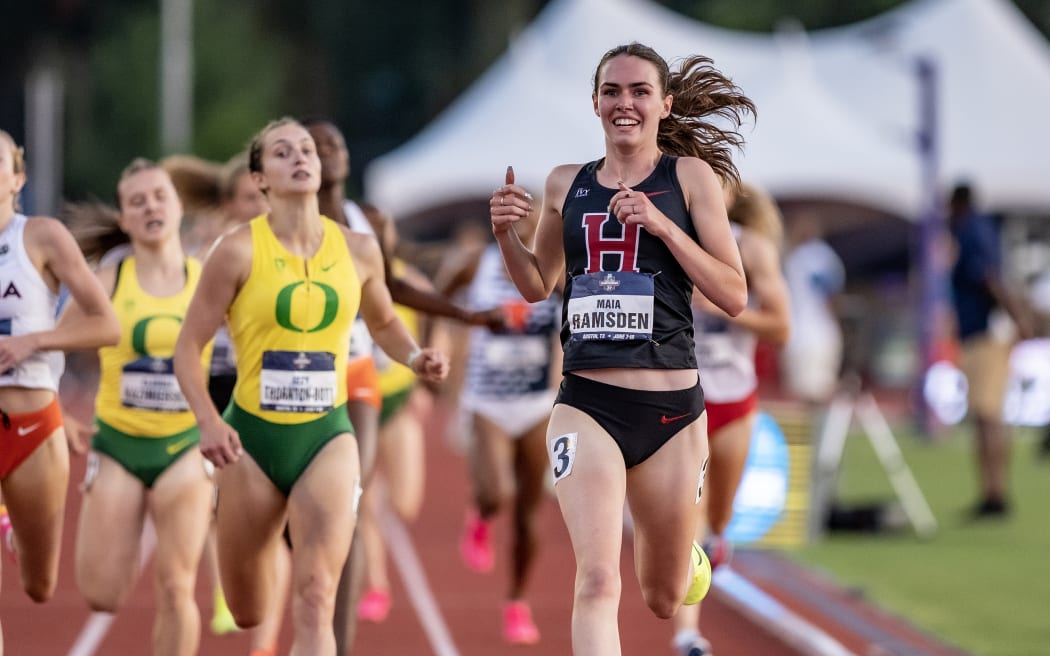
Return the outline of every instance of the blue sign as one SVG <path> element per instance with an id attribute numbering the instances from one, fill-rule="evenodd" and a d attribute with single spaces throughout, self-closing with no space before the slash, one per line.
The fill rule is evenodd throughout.
<path id="1" fill-rule="evenodd" d="M 725 536 L 731 543 L 742 544 L 754 542 L 760 539 L 780 520 L 785 508 L 788 490 L 790 461 L 787 443 L 782 431 L 771 416 L 759 411 L 752 431 L 750 448 L 742 479 L 734 500 L 733 517 L 726 530 Z"/>

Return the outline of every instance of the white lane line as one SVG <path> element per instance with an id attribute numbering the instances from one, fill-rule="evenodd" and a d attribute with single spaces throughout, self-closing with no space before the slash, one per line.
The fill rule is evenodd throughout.
<path id="1" fill-rule="evenodd" d="M 400 519 L 389 510 L 383 509 L 379 514 L 380 527 L 385 537 L 387 547 L 431 645 L 436 656 L 460 656 L 435 600 L 421 564 L 408 533 Z"/>
<path id="2" fill-rule="evenodd" d="M 67 656 L 93 656 L 107 634 L 117 615 L 104 612 L 93 612 L 88 619 L 70 650 Z M 156 545 L 156 533 L 151 522 L 147 519 L 144 528 L 140 547 L 139 558 L 140 566 L 144 567 L 151 555 Z"/>
<path id="3" fill-rule="evenodd" d="M 766 628 L 782 641 L 806 654 L 814 656 L 856 656 L 853 652 L 818 627 L 789 610 L 773 598 L 733 570 L 726 564 L 716 570 L 712 582 L 714 589 L 721 593 L 719 599 L 758 625 Z"/>

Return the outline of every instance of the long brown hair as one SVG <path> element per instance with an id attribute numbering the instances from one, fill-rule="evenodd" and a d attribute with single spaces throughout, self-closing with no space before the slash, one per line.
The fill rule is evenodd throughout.
<path id="1" fill-rule="evenodd" d="M 634 56 L 652 63 L 657 70 L 662 94 L 671 94 L 673 98 L 670 115 L 660 122 L 657 138 L 659 149 L 672 155 L 697 157 L 708 163 L 724 182 L 733 187 L 739 184 L 739 173 L 731 158 L 732 149 L 743 147 L 744 139 L 738 131 L 747 115 L 757 116 L 756 106 L 730 79 L 714 67 L 712 58 L 696 55 L 685 58 L 673 73 L 665 60 L 649 46 L 635 42 L 610 49 L 601 59 L 594 75 L 594 94 L 598 93 L 601 74 L 608 61 L 619 56 Z M 722 129 L 710 121 L 714 117 L 729 123 L 730 127 Z"/>

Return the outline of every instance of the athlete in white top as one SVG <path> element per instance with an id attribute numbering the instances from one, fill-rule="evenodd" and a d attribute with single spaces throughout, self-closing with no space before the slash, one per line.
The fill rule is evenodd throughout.
<path id="1" fill-rule="evenodd" d="M 482 251 L 466 295 L 469 307 L 502 307 L 507 321 L 506 330 L 496 332 L 480 327 L 471 330 L 461 410 L 468 414 L 473 431 L 468 450 L 474 507 L 469 510 L 460 545 L 461 555 L 468 567 L 476 571 L 489 571 L 495 563 L 491 538 L 493 519 L 506 507 L 512 514 L 513 535 L 509 545 L 509 587 L 503 612 L 503 638 L 509 644 L 534 644 L 541 638 L 525 596 L 540 543 L 537 521 L 547 473 L 545 434 L 560 378 L 560 350 L 557 339 L 561 324 L 561 299 L 558 293 L 536 303 L 527 303 L 508 276 L 499 247 L 493 242 Z M 516 227 L 522 239 L 530 242 L 535 222 L 523 222 Z"/>
<path id="2" fill-rule="evenodd" d="M 4 540 L 17 552 L 22 587 L 35 602 L 48 600 L 55 590 L 69 470 L 69 455 L 56 391 L 63 364 L 59 351 L 89 349 L 117 343 L 121 329 L 104 291 L 91 272 L 72 235 L 58 220 L 46 217 L 27 217 L 17 212 L 17 198 L 26 180 L 22 150 L 8 133 L 0 131 L 0 336 L 0 492 L 7 507 L 0 514 L 10 517 Z M 67 311 L 55 322 L 60 286 L 66 286 L 78 309 Z"/>

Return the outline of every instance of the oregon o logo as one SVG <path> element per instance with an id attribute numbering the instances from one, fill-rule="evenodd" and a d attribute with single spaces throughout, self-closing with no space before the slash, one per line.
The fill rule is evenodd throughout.
<path id="1" fill-rule="evenodd" d="M 277 295 L 275 317 L 277 322 L 281 327 L 294 332 L 305 332 L 309 333 L 321 331 L 331 325 L 337 315 L 339 303 L 338 295 L 334 289 L 328 285 L 317 282 L 311 284 L 323 290 L 324 296 L 324 311 L 320 321 L 316 326 L 309 328 L 302 328 L 294 324 L 292 316 L 292 298 L 297 287 L 306 284 L 302 281 L 298 281 L 282 288 Z"/>
<path id="2" fill-rule="evenodd" d="M 143 356 L 154 357 L 147 351 L 146 344 L 146 339 L 149 324 L 154 320 L 163 319 L 170 319 L 180 324 L 183 319 L 181 316 L 169 314 L 147 316 L 135 324 L 132 331 L 131 345 L 136 354 Z"/>

